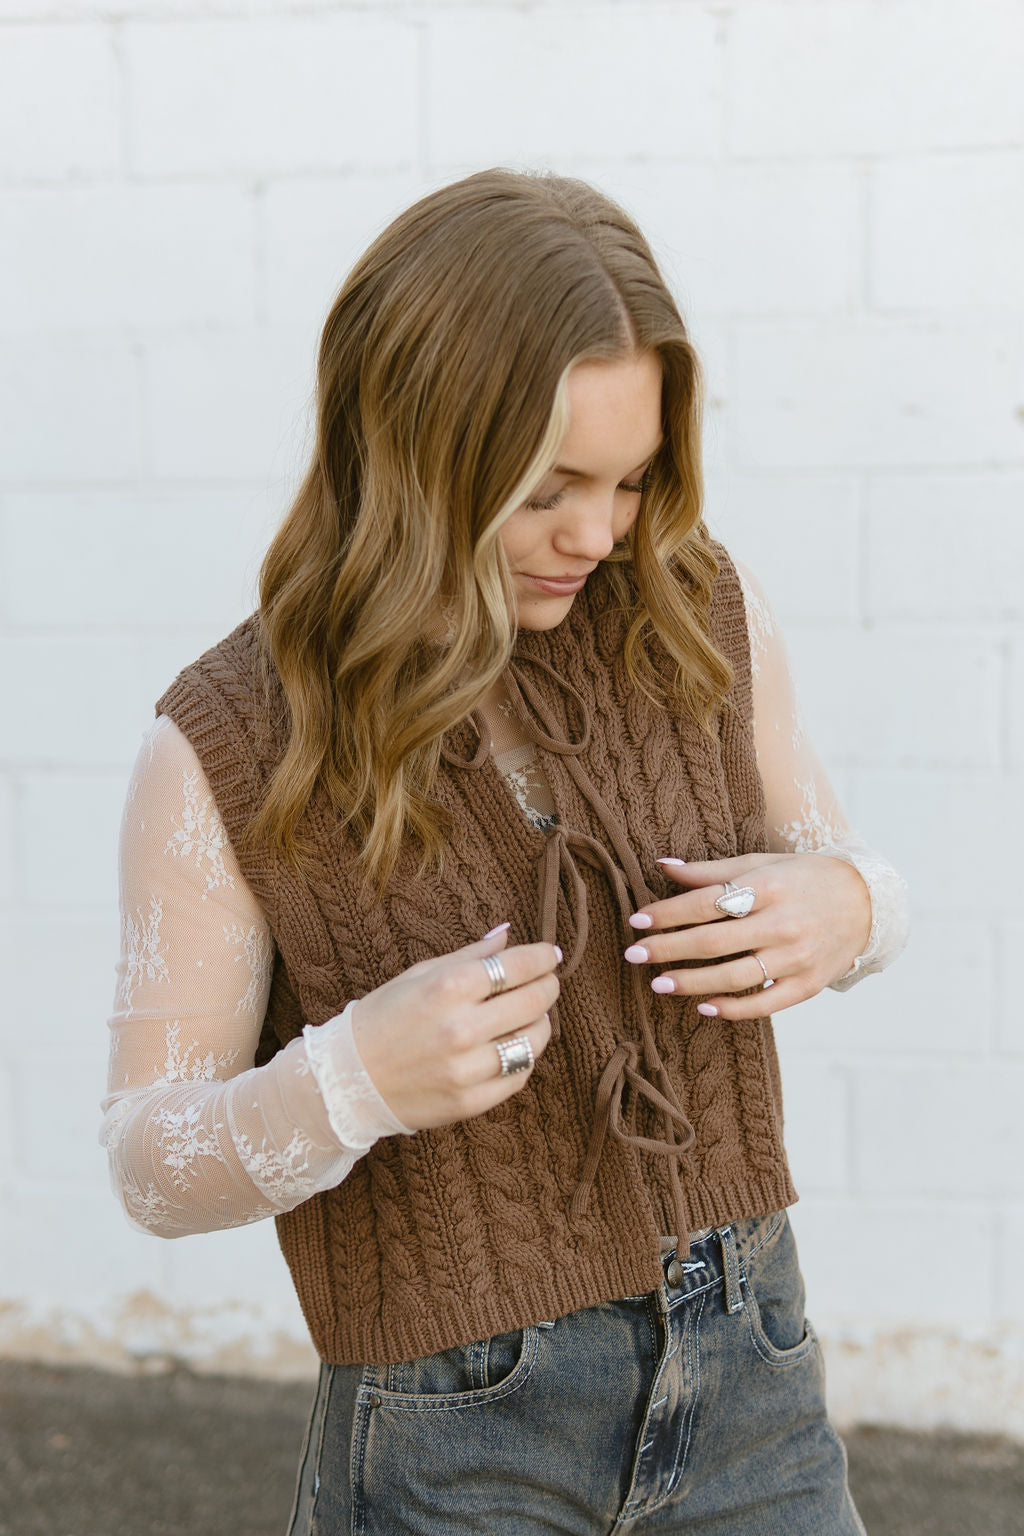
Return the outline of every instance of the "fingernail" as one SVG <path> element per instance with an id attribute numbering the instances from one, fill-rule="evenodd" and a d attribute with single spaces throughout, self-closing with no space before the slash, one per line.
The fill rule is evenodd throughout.
<path id="1" fill-rule="evenodd" d="M 706 1017 L 714 1017 L 718 1016 L 719 1012 L 718 1008 L 714 1005 L 709 1003 L 699 1003 L 696 1010 L 700 1014 Z"/>
<path id="2" fill-rule="evenodd" d="M 654 925 L 652 917 L 646 914 L 637 913 L 631 915 L 628 920 L 631 927 L 638 929 L 647 929 Z"/>
<path id="3" fill-rule="evenodd" d="M 638 945 L 632 945 L 624 951 L 624 958 L 629 962 L 634 964 L 643 963 L 649 960 L 650 956 L 648 950 L 642 946 Z"/>
<path id="4" fill-rule="evenodd" d="M 670 857 L 656 859 L 656 863 L 675 866 L 682 866 L 686 864 L 685 859 Z"/>
<path id="5" fill-rule="evenodd" d="M 510 927 L 510 921 L 506 921 L 488 931 L 483 937 L 485 939 L 491 938 L 506 930 Z"/>
<path id="6" fill-rule="evenodd" d="M 652 980 L 651 986 L 653 991 L 657 993 L 667 994 L 675 991 L 675 982 L 670 976 L 658 976 Z"/>
<path id="7" fill-rule="evenodd" d="M 557 963 L 561 964 L 564 958 L 562 949 L 556 943 L 553 947 L 557 959 Z"/>

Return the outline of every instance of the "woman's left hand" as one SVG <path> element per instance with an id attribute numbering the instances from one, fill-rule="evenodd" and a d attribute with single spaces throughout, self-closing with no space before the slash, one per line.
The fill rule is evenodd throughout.
<path id="1" fill-rule="evenodd" d="M 866 947 L 871 927 L 871 903 L 865 882 L 850 864 L 828 855 L 767 853 L 691 864 L 660 863 L 666 875 L 691 889 L 641 908 L 635 917 L 651 919 L 649 924 L 631 923 L 636 933 L 625 957 L 632 963 L 665 966 L 652 981 L 654 991 L 704 998 L 697 1011 L 733 1020 L 755 1019 L 808 999 L 845 973 Z M 749 914 L 735 919 L 715 907 L 727 881 L 755 892 Z M 671 969 L 672 961 L 691 962 L 682 969 Z M 774 983 L 763 997 L 766 975 Z M 756 986 L 753 995 L 737 996 Z"/>

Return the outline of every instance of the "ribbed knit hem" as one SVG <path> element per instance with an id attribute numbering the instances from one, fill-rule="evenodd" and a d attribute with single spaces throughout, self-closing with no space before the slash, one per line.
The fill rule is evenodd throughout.
<path id="1" fill-rule="evenodd" d="M 400 1300 L 391 1299 L 386 1323 L 379 1317 L 357 1321 L 351 1318 L 318 1323 L 304 1310 L 315 1348 L 324 1361 L 337 1365 L 398 1363 L 563 1316 L 576 1310 L 654 1291 L 662 1284 L 659 1236 L 652 1234 L 633 1251 L 616 1253 L 608 1246 L 591 1249 L 572 1266 L 555 1270 L 542 1284 L 527 1279 L 503 1293 L 495 1292 L 451 1308 L 400 1314 Z M 798 1197 L 787 1170 L 779 1175 L 728 1185 L 691 1207 L 691 1230 L 724 1225 L 772 1213 L 794 1203 Z M 303 1277 L 312 1297 L 311 1275 Z"/>

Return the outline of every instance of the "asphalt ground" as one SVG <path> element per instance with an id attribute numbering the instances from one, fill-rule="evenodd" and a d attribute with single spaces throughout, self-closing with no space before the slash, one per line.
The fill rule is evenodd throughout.
<path id="1" fill-rule="evenodd" d="M 85 1369 L 59 1369 L 0 1360 L 0 1536 L 284 1536 L 311 1393 L 310 1387 L 231 1378 L 199 1377 L 180 1370 L 154 1376 L 124 1377 Z M 1024 1445 L 995 1438 L 865 1427 L 847 1436 L 851 1485 L 869 1536 L 1024 1536 Z"/>

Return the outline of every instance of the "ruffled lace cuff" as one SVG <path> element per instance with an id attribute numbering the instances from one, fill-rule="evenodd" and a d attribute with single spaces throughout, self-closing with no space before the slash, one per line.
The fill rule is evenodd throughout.
<path id="1" fill-rule="evenodd" d="M 906 945 L 909 929 L 909 895 L 906 882 L 878 852 L 869 848 L 857 834 L 850 833 L 811 851 L 840 859 L 854 867 L 864 880 L 869 892 L 872 919 L 867 947 L 845 974 L 830 984 L 833 990 L 846 991 L 865 976 L 882 971 L 896 958 Z"/>
<path id="2" fill-rule="evenodd" d="M 382 1137 L 397 1134 L 416 1134 L 397 1119 L 381 1096 L 365 1068 L 355 1043 L 352 1027 L 353 1000 L 342 1013 L 319 1027 L 305 1026 L 303 1033 L 308 1061 L 324 1102 L 332 1130 L 342 1146 L 354 1152 L 364 1152 Z"/>

